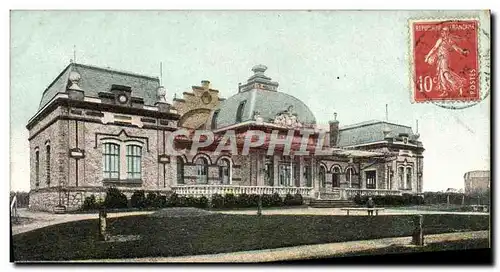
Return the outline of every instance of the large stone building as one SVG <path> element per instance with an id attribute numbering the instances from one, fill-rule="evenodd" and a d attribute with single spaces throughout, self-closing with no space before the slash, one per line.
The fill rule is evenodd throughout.
<path id="1" fill-rule="evenodd" d="M 227 99 L 219 98 L 219 91 L 211 88 L 209 81 L 202 81 L 201 86 L 194 86 L 170 104 L 165 100 L 165 91 L 158 78 L 79 64 L 70 63 L 55 79 L 43 93 L 38 111 L 28 122 L 30 149 L 30 208 L 52 211 L 55 206 L 63 206 L 68 210 L 79 209 L 85 197 L 92 194 L 103 197 L 107 187 L 115 186 L 129 195 L 136 190 L 154 191 L 162 193 L 175 192 L 182 195 L 209 196 L 214 193 L 280 194 L 299 193 L 308 199 L 348 199 L 357 194 L 382 195 L 383 194 L 422 193 L 423 147 L 418 135 L 410 127 L 383 121 L 372 121 L 340 127 L 336 114 L 326 131 L 319 129 L 312 111 L 299 99 L 278 90 L 278 84 L 264 74 L 267 68 L 260 64 L 251 69 L 254 73 L 245 84 L 239 84 L 237 93 Z M 250 130 L 265 131 L 268 138 L 261 147 L 252 148 L 248 156 L 223 151 L 217 154 L 215 144 L 205 147 L 195 154 L 188 153 L 180 156 L 173 156 L 168 152 L 167 139 L 181 127 L 193 131 L 203 129 L 211 130 L 219 142 L 228 130 L 234 131 L 239 138 Z M 298 155 L 300 143 L 294 142 L 289 155 L 278 145 L 273 155 L 265 154 L 274 129 L 282 136 L 291 131 L 294 137 L 306 130 L 310 135 L 307 150 L 313 150 L 319 140 L 324 142 L 329 154 Z M 188 136 L 175 138 L 175 147 L 190 147 L 193 139 Z"/>
<path id="2" fill-rule="evenodd" d="M 464 181 L 465 193 L 467 194 L 471 194 L 484 193 L 489 191 L 490 187 L 490 171 L 484 170 L 478 170 L 474 171 L 470 171 L 464 174 Z"/>

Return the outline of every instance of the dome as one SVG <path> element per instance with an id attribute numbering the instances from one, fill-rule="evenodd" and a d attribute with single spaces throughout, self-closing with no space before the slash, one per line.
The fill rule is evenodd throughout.
<path id="1" fill-rule="evenodd" d="M 264 71 L 268 68 L 263 65 L 257 65 L 252 70 L 255 74 L 250 78 L 246 84 L 239 86 L 239 92 L 222 102 L 213 112 L 208 125 L 214 129 L 218 129 L 251 120 L 259 119 L 267 123 L 274 123 L 278 124 L 284 119 L 303 126 L 312 126 L 316 124 L 316 120 L 309 107 L 300 100 L 291 95 L 277 91 L 278 82 L 271 82 L 271 78 L 265 76 Z"/>

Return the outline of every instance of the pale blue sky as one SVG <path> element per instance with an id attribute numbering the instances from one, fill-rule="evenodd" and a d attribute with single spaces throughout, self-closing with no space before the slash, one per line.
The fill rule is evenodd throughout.
<path id="1" fill-rule="evenodd" d="M 219 89 L 222 96 L 227 97 L 237 92 L 238 82 L 244 82 L 252 74 L 251 67 L 256 64 L 268 65 L 267 75 L 280 83 L 279 90 L 295 96 L 305 102 L 316 116 L 318 122 L 326 125 L 336 111 L 342 126 L 368 120 L 385 118 L 385 103 L 389 104 L 389 121 L 415 127 L 415 120 L 419 119 L 421 139 L 426 149 L 424 156 L 424 190 L 438 190 L 463 187 L 463 174 L 468 170 L 489 169 L 490 159 L 490 115 L 489 98 L 475 106 L 462 110 L 447 110 L 432 104 L 411 104 L 409 87 L 408 40 L 407 18 L 412 17 L 426 17 L 440 15 L 431 13 L 366 11 L 321 12 L 273 11 L 261 12 L 239 11 L 174 11 L 170 12 L 140 11 L 105 12 L 101 11 L 16 11 L 11 14 L 11 188 L 29 190 L 29 156 L 27 122 L 37 111 L 42 92 L 69 62 L 73 55 L 73 45 L 77 47 L 77 62 L 159 76 L 159 61 L 163 62 L 163 79 L 170 101 L 174 93 L 180 94 L 205 79 L 211 80 L 213 88 Z M 453 16 L 472 14 L 453 12 Z"/>

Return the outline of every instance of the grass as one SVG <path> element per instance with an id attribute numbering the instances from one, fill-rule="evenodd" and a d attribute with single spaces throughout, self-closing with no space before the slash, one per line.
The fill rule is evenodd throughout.
<path id="1" fill-rule="evenodd" d="M 399 206 L 391 207 L 391 209 L 400 209 L 411 210 L 432 211 L 436 211 L 457 212 L 463 212 L 472 211 L 471 207 L 467 205 L 449 204 L 431 204 L 429 205 L 407 206 Z"/>
<path id="2" fill-rule="evenodd" d="M 14 260 L 33 261 L 44 260 L 48 261 L 65 260 L 167 256 L 176 256 L 219 253 L 303 245 L 392 237 L 410 236 L 414 228 L 413 221 L 416 216 L 408 215 L 356 216 L 281 215 L 271 215 L 267 216 L 214 214 L 209 216 L 197 217 L 180 217 L 158 218 L 145 215 L 114 218 L 108 220 L 108 231 L 110 235 L 142 235 L 139 241 L 119 242 L 97 242 L 98 230 L 98 220 L 75 221 L 47 227 L 13 236 L 13 244 Z M 424 215 L 425 234 L 447 232 L 489 229 L 489 216 L 445 215 Z"/>

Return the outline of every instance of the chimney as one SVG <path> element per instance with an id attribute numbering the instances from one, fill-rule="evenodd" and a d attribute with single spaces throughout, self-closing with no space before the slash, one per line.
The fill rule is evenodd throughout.
<path id="1" fill-rule="evenodd" d="M 330 143 L 330 147 L 334 147 L 337 146 L 338 137 L 339 135 L 339 122 L 337 119 L 337 113 L 334 113 L 334 119 L 333 121 L 329 121 L 329 125 Z"/>
<path id="2" fill-rule="evenodd" d="M 205 89 L 209 89 L 210 87 L 210 81 L 206 80 L 202 80 L 201 83 L 203 88 Z"/>

